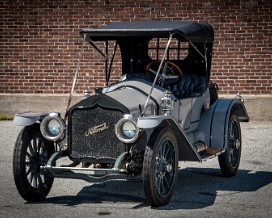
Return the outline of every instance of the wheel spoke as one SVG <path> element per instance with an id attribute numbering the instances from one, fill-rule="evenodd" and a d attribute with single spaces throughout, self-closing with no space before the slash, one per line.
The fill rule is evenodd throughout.
<path id="1" fill-rule="evenodd" d="M 171 148 L 171 150 L 169 149 L 168 155 L 169 155 L 167 159 L 166 159 L 168 163 L 172 165 L 174 161 L 174 152 Z"/>
<path id="2" fill-rule="evenodd" d="M 36 142 L 37 138 L 38 137 L 34 137 L 32 141 L 33 149 L 36 154 L 37 151 L 37 140 Z"/>
<path id="3" fill-rule="evenodd" d="M 170 153 L 172 149 L 171 148 L 171 144 L 170 146 L 168 141 L 167 144 L 167 150 L 165 152 L 165 157 L 166 161 L 169 153 L 169 151 Z"/>
<path id="4" fill-rule="evenodd" d="M 30 175 L 28 174 L 31 173 L 32 167 L 30 166 L 26 171 L 26 176 Z"/>
<path id="5" fill-rule="evenodd" d="M 160 193 L 163 194 L 165 193 L 164 184 L 163 176 L 160 176 Z"/>
<path id="6" fill-rule="evenodd" d="M 164 153 L 165 145 L 163 142 L 160 148 L 159 153 L 160 158 L 162 158 Z"/>
<path id="7" fill-rule="evenodd" d="M 160 190 L 160 177 L 159 173 L 156 173 L 156 178 L 155 185 L 157 190 Z"/>
<path id="8" fill-rule="evenodd" d="M 31 140 L 28 145 L 28 149 L 32 156 L 33 155 L 35 154 L 35 150 L 34 152 L 32 142 Z"/>
<path id="9" fill-rule="evenodd" d="M 41 153 L 42 149 L 41 151 L 42 145 L 42 140 L 38 138 L 37 139 L 37 143 L 38 141 L 37 146 L 37 151 L 40 155 Z"/>
<path id="10" fill-rule="evenodd" d="M 43 145 L 41 148 L 42 148 L 41 153 L 42 155 L 47 156 L 47 151 L 48 150 L 44 149 Z"/>
<path id="11" fill-rule="evenodd" d="M 32 164 L 31 163 L 32 155 L 28 152 L 26 152 L 25 163 L 26 176 L 28 176 L 32 169 Z"/>
<path id="12" fill-rule="evenodd" d="M 34 177 L 32 170 L 31 169 L 28 180 L 30 185 L 32 186 L 33 177 Z"/>
<path id="13" fill-rule="evenodd" d="M 169 181 L 166 177 L 165 175 L 164 177 L 164 182 L 166 185 L 168 190 L 169 188 L 170 190 L 170 186 Z M 171 182 L 171 181 L 170 180 L 170 182 Z"/>
<path id="14" fill-rule="evenodd" d="M 33 155 L 28 152 L 26 152 L 26 158 L 30 161 L 32 157 L 32 156 Z"/>
<path id="15" fill-rule="evenodd" d="M 37 187 L 37 175 L 36 173 L 33 177 L 32 184 L 33 187 Z"/>
<path id="16" fill-rule="evenodd" d="M 162 142 L 161 148 L 159 154 L 160 152 L 160 157 L 163 158 L 165 158 L 165 154 L 166 144 L 165 141 L 163 144 Z"/>
<path id="17" fill-rule="evenodd" d="M 235 161 L 234 154 L 233 150 L 231 150 L 230 157 L 230 162 L 232 167 L 235 167 Z"/>
<path id="18" fill-rule="evenodd" d="M 238 149 L 236 149 L 235 152 L 236 159 L 238 159 L 241 151 L 240 148 Z"/>
<path id="19" fill-rule="evenodd" d="M 26 167 L 26 176 L 30 175 L 28 174 L 31 173 L 32 167 L 30 163 L 28 163 L 29 167 Z"/>
<path id="20" fill-rule="evenodd" d="M 37 176 L 38 184 L 38 186 L 42 186 L 43 184 L 42 177 L 41 179 L 41 175 L 40 172 Z"/>
<path id="21" fill-rule="evenodd" d="M 160 162 L 161 162 L 159 154 L 156 158 L 156 170 L 159 171 Z"/>

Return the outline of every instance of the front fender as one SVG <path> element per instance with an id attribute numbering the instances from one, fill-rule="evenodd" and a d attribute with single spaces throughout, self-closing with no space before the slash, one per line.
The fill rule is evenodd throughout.
<path id="1" fill-rule="evenodd" d="M 28 126 L 33 124 L 44 119 L 44 118 L 50 114 L 51 113 L 18 113 L 20 114 L 15 114 L 13 121 L 14 124 L 20 126 Z"/>
<path id="2" fill-rule="evenodd" d="M 184 161 L 201 161 L 201 158 L 186 133 L 181 129 L 179 125 L 176 121 L 172 116 L 151 116 L 147 117 L 140 117 L 137 122 L 137 126 L 142 129 L 153 129 L 153 132 L 149 140 L 154 140 L 154 137 L 156 137 L 156 129 L 167 126 L 171 128 L 173 131 L 177 139 L 179 152 L 179 160 Z"/>

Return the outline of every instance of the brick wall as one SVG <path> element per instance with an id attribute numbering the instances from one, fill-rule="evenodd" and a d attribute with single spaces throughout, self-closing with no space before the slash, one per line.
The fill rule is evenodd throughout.
<path id="1" fill-rule="evenodd" d="M 243 94 L 272 94 L 272 0 L 172 0 L 136 0 L 32 0 L 0 0 L 0 93 L 29 93 L 60 94 L 69 92 L 72 78 L 76 68 L 76 63 L 81 43 L 81 39 L 78 34 L 81 27 L 94 27 L 114 21 L 127 20 L 185 20 L 206 21 L 212 24 L 215 30 L 214 54 L 211 74 L 212 79 L 219 84 L 221 94 L 233 94 L 239 91 Z M 94 88 L 96 84 L 103 85 L 104 81 L 103 66 L 102 61 L 96 61 L 100 56 L 90 48 L 86 46 L 83 59 L 80 74 L 76 88 L 76 92 L 80 93 L 84 87 Z M 116 71 L 115 76 L 119 76 Z"/>

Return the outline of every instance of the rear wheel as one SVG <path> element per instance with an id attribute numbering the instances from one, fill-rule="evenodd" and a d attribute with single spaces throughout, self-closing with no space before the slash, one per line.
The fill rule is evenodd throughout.
<path id="1" fill-rule="evenodd" d="M 39 201 L 45 199 L 49 192 L 52 186 L 53 182 L 53 178 L 45 174 L 40 170 L 40 166 L 44 166 L 47 162 L 49 158 L 54 152 L 54 148 L 53 144 L 44 138 L 40 132 L 39 124 L 35 124 L 30 126 L 24 127 L 19 134 L 15 145 L 13 157 L 13 171 L 15 183 L 19 193 L 25 200 L 30 202 Z"/>
<path id="2" fill-rule="evenodd" d="M 149 204 L 152 206 L 161 206 L 167 204 L 170 200 L 173 194 L 176 181 L 177 177 L 178 161 L 178 151 L 176 138 L 173 132 L 168 128 L 163 128 L 154 134 L 157 138 L 153 140 L 151 138 L 152 144 L 147 147 L 147 151 L 144 159 L 143 170 L 143 177 L 144 191 Z"/>
<path id="3" fill-rule="evenodd" d="M 236 175 L 238 170 L 241 156 L 241 150 L 242 146 L 241 133 L 240 124 L 237 116 L 234 112 L 230 117 L 228 125 L 227 143 L 227 147 L 225 152 L 218 157 L 219 161 L 220 168 L 223 175 L 227 177 L 231 177 Z"/>

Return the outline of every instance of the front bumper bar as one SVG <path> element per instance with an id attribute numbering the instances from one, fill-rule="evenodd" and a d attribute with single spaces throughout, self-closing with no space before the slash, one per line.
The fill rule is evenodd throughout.
<path id="1" fill-rule="evenodd" d="M 141 181 L 143 176 L 139 175 L 135 175 L 129 174 L 123 169 L 119 169 L 118 167 L 123 159 L 125 153 L 124 153 L 117 158 L 113 168 L 109 169 L 97 168 L 89 168 L 69 167 L 55 166 L 57 160 L 63 157 L 65 157 L 61 151 L 58 151 L 53 154 L 50 158 L 45 166 L 41 166 L 41 171 L 50 176 L 56 178 L 64 178 L 79 179 L 84 180 L 91 183 L 99 183 L 113 180 L 130 181 Z"/>

